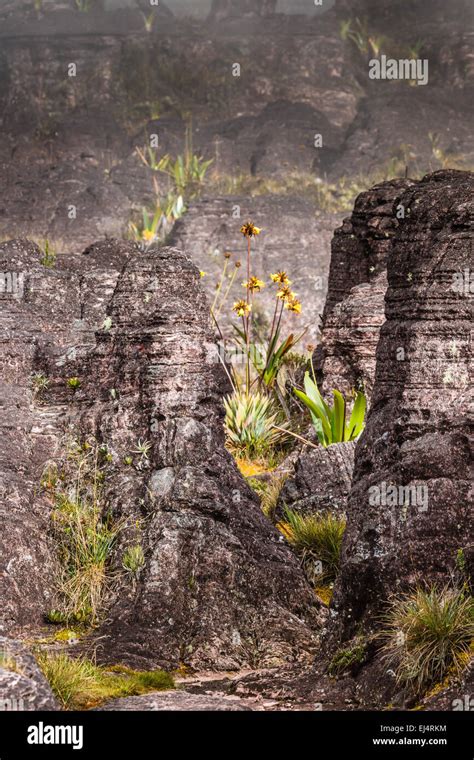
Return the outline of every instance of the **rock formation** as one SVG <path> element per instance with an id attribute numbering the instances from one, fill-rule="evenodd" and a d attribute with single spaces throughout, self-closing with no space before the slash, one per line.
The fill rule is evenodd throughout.
<path id="1" fill-rule="evenodd" d="M 322 320 L 321 339 L 315 351 L 314 363 L 322 391 L 328 395 L 335 388 L 346 394 L 355 388 L 363 388 L 370 399 L 375 369 L 375 354 L 381 325 L 384 321 L 384 298 L 387 285 L 386 274 L 387 260 L 391 251 L 393 235 L 399 224 L 396 212 L 399 197 L 412 183 L 408 180 L 398 180 L 378 185 L 358 197 L 352 214 L 334 234 L 327 297 Z"/>
<path id="2" fill-rule="evenodd" d="M 50 687 L 39 668 L 34 657 L 21 642 L 0 636 L 0 711 L 53 711 L 59 709 L 59 705 L 54 697 Z"/>
<path id="3" fill-rule="evenodd" d="M 446 583 L 455 572 L 458 552 L 469 548 L 471 530 L 468 426 L 472 282 L 469 276 L 474 228 L 474 176 L 468 172 L 444 171 L 429 175 L 401 195 L 400 204 L 407 210 L 395 233 L 388 261 L 388 289 L 386 297 L 386 321 L 381 330 L 372 403 L 367 425 L 356 449 L 354 477 L 348 507 L 348 524 L 344 543 L 340 577 L 337 581 L 332 612 L 332 630 L 339 640 L 347 640 L 356 632 L 373 630 L 389 596 L 419 584 Z"/>
<path id="4" fill-rule="evenodd" d="M 351 486 L 354 459 L 355 443 L 350 442 L 330 446 L 326 449 L 320 446 L 316 449 L 312 448 L 304 448 L 295 464 L 294 472 L 285 483 L 279 497 L 276 513 L 276 517 L 283 517 L 284 507 L 306 514 L 320 511 L 338 514 L 345 514 L 347 499 Z"/>
<path id="5" fill-rule="evenodd" d="M 103 658 L 170 667 L 183 663 L 221 668 L 252 662 L 274 663 L 306 655 L 314 649 L 313 632 L 318 621 L 317 603 L 294 557 L 260 512 L 259 505 L 224 448 L 222 397 L 228 389 L 208 324 L 208 306 L 194 265 L 176 249 L 155 249 L 140 253 L 132 244 L 108 242 L 89 247 L 84 256 L 61 257 L 56 270 L 42 266 L 37 246 L 15 241 L 1 247 L 5 271 L 18 273 L 21 290 L 5 294 L 4 368 L 6 412 L 1 418 L 6 440 L 12 441 L 2 472 L 8 516 L 1 538 L 7 564 L 3 575 L 4 631 L 39 622 L 53 604 L 55 551 L 47 532 L 52 503 L 39 484 L 45 465 L 65 458 L 67 436 L 91 436 L 108 446 L 114 460 L 106 498 L 113 515 L 131 525 L 141 522 L 146 564 L 138 584 L 121 587 L 102 633 Z M 139 440 L 150 442 L 151 451 L 136 469 L 123 463 Z M 32 392 L 32 372 L 41 372 L 49 381 L 39 400 Z M 81 384 L 74 392 L 66 381 L 76 376 Z"/>

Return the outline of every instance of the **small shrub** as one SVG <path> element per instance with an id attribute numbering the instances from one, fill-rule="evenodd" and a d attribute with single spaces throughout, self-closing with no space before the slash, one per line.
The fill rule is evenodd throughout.
<path id="1" fill-rule="evenodd" d="M 257 392 L 250 395 L 240 392 L 236 392 L 232 395 L 224 398 L 224 405 L 226 413 L 225 422 L 225 428 L 227 440 L 227 446 L 234 455 L 252 460 L 267 457 L 277 447 L 282 445 L 287 439 L 287 433 L 280 430 L 276 430 L 274 426 L 279 420 L 280 415 L 270 398 Z M 283 423 L 279 426 L 284 430 L 286 425 Z"/>
<path id="2" fill-rule="evenodd" d="M 285 513 L 287 521 L 284 533 L 296 552 L 301 556 L 305 570 L 312 581 L 316 582 L 320 585 L 334 580 L 339 569 L 341 547 L 346 524 L 346 519 L 329 513 L 304 515 L 286 508 Z"/>
<path id="3" fill-rule="evenodd" d="M 275 512 L 280 494 L 284 484 L 288 476 L 287 474 L 271 474 L 268 479 L 260 479 L 257 477 L 247 477 L 247 482 L 252 489 L 256 492 L 260 499 L 261 510 L 270 521 L 274 522 L 275 518 Z"/>
<path id="4" fill-rule="evenodd" d="M 474 600 L 466 591 L 445 587 L 440 589 L 434 586 L 428 590 L 418 588 L 413 592 L 393 599 L 382 620 L 384 628 L 380 635 L 385 642 L 383 648 L 386 659 L 395 671 L 397 680 L 419 694 L 435 683 L 443 680 L 449 672 L 457 674 L 462 671 L 470 654 L 474 637 Z"/>
<path id="5" fill-rule="evenodd" d="M 174 683 L 171 674 L 161 671 L 141 672 L 118 666 L 111 668 L 100 667 L 90 660 L 83 658 L 74 659 L 63 653 L 55 654 L 42 652 L 37 655 L 37 661 L 53 692 L 64 709 L 75 710 L 89 709 L 111 699 L 142 694 L 151 691 L 174 689 Z"/>
<path id="6" fill-rule="evenodd" d="M 71 377 L 67 379 L 67 383 L 68 387 L 75 391 L 76 390 L 80 387 L 81 383 L 79 378 L 77 377 Z"/>
<path id="7" fill-rule="evenodd" d="M 129 232 L 133 240 L 146 248 L 150 246 L 156 241 L 163 242 L 171 230 L 176 220 L 180 218 L 185 211 L 184 201 L 182 196 L 171 191 L 164 199 L 157 196 L 154 210 L 150 212 L 145 208 L 142 208 L 142 218 L 141 222 L 129 222 Z"/>

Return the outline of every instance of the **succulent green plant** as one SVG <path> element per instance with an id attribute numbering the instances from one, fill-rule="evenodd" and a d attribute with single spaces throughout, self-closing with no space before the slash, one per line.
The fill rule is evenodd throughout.
<path id="1" fill-rule="evenodd" d="M 238 391 L 224 399 L 225 415 L 225 428 L 228 448 L 236 455 L 254 459 L 267 456 L 276 447 L 284 443 L 287 438 L 285 421 L 280 423 L 280 412 L 275 407 L 271 398 L 258 392 L 250 394 Z M 279 430 L 274 428 L 278 422 Z"/>
<path id="2" fill-rule="evenodd" d="M 355 440 L 363 430 L 366 408 L 366 399 L 364 393 L 359 391 L 356 396 L 351 415 L 346 423 L 347 401 L 338 390 L 333 390 L 334 403 L 332 407 L 327 404 L 320 392 L 313 374 L 313 380 L 310 376 L 310 373 L 306 371 L 304 381 L 305 392 L 295 388 L 294 393 L 304 404 L 309 410 L 319 441 L 322 446 L 327 447 L 333 444 Z"/>

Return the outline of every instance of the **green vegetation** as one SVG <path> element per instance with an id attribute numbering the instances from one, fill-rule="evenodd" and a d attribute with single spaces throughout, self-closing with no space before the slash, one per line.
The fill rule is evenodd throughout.
<path id="1" fill-rule="evenodd" d="M 40 245 L 41 253 L 40 263 L 47 268 L 54 268 L 56 263 L 57 254 L 49 240 L 45 239 L 42 247 Z"/>
<path id="2" fill-rule="evenodd" d="M 288 438 L 284 427 L 286 423 L 281 422 L 282 430 L 275 429 L 275 424 L 280 421 L 281 415 L 271 398 L 258 392 L 251 394 L 243 392 L 237 392 L 223 399 L 226 413 L 225 422 L 225 429 L 228 449 L 237 457 L 253 460 L 258 459 L 267 459 L 277 448 L 282 446 Z"/>
<path id="3" fill-rule="evenodd" d="M 129 232 L 132 238 L 136 242 L 148 247 L 157 241 L 164 242 L 169 234 L 176 220 L 180 218 L 185 211 L 185 207 L 183 197 L 170 191 L 165 198 L 160 198 L 157 194 L 155 203 L 155 207 L 151 212 L 142 207 L 141 214 L 141 221 L 133 222 L 129 222 Z"/>
<path id="4" fill-rule="evenodd" d="M 271 522 L 275 522 L 275 513 L 281 491 L 288 476 L 287 474 L 281 474 L 271 473 L 264 480 L 257 477 L 247 477 L 247 484 L 252 488 L 259 497 L 262 511 Z"/>
<path id="5" fill-rule="evenodd" d="M 2 650 L 0 653 L 0 669 L 7 670 L 13 672 L 18 672 L 18 665 L 16 660 L 7 650 Z"/>
<path id="6" fill-rule="evenodd" d="M 335 580 L 339 569 L 341 548 L 346 524 L 345 518 L 329 513 L 304 515 L 286 508 L 285 512 L 286 522 L 280 528 L 292 547 L 301 558 L 306 573 L 311 581 L 320 585 L 326 584 Z"/>
<path id="7" fill-rule="evenodd" d="M 99 618 L 108 584 L 107 566 L 116 539 L 123 526 L 122 522 L 114 521 L 106 509 L 103 486 L 110 457 L 106 447 L 93 440 L 80 443 L 74 440 L 69 447 L 63 469 L 52 477 L 50 467 L 42 480 L 43 487 L 47 489 L 54 500 L 54 508 L 52 513 L 53 533 L 57 542 L 60 569 L 56 590 L 59 604 L 46 615 L 49 622 L 68 625 L 72 623 L 95 624 Z"/>
<path id="8" fill-rule="evenodd" d="M 314 427 L 321 445 L 325 447 L 342 442 L 346 442 L 357 439 L 365 425 L 366 398 L 363 392 L 357 392 L 349 422 L 346 423 L 347 409 L 347 401 L 338 390 L 333 390 L 334 403 L 332 407 L 327 404 L 321 394 L 317 385 L 314 370 L 312 379 L 307 371 L 304 380 L 305 392 L 295 388 L 294 392 L 309 410 Z"/>
<path id="9" fill-rule="evenodd" d="M 419 588 L 413 592 L 394 598 L 382 619 L 383 630 L 380 635 L 384 643 L 383 649 L 386 660 L 395 672 L 398 681 L 419 695 L 450 674 L 457 675 L 466 667 L 471 656 L 474 637 L 474 598 L 465 590 L 459 590 L 446 586 L 440 589 L 434 586 L 427 590 Z"/>
<path id="10" fill-rule="evenodd" d="M 81 383 L 79 378 L 77 377 L 69 377 L 66 382 L 69 388 L 73 389 L 71 390 L 76 390 L 80 387 Z"/>
<path id="11" fill-rule="evenodd" d="M 32 385 L 33 391 L 35 398 L 41 395 L 49 386 L 50 381 L 43 372 L 36 372 L 32 374 Z"/>
<path id="12" fill-rule="evenodd" d="M 168 180 L 167 194 L 163 196 L 159 188 L 156 176 L 152 177 L 155 197 L 155 208 L 151 212 L 142 207 L 141 214 L 142 218 L 140 222 L 132 220 L 129 224 L 129 232 L 135 241 L 150 246 L 154 241 L 164 242 L 174 224 L 186 211 L 185 201 L 195 197 L 200 194 L 208 168 L 212 164 L 212 160 L 207 161 L 193 152 L 192 135 L 192 125 L 189 120 L 186 128 L 184 152 L 173 159 L 169 154 L 159 157 L 157 148 L 150 146 L 143 148 L 136 147 L 135 152 L 144 165 L 156 173 L 160 173 L 166 176 Z"/>
<path id="13" fill-rule="evenodd" d="M 348 647 L 339 649 L 334 656 L 331 661 L 328 668 L 328 674 L 334 677 L 339 676 L 348 671 L 354 672 L 366 659 L 367 649 L 367 644 L 362 638 L 357 638 Z"/>
<path id="14" fill-rule="evenodd" d="M 37 656 L 38 663 L 62 707 L 68 710 L 85 710 L 95 707 L 108 700 L 147 693 L 153 691 L 174 689 L 174 682 L 171 674 L 163 671 L 134 671 L 124 667 L 116 666 L 111 668 L 101 667 L 86 658 L 71 658 L 63 653 L 55 654 L 40 652 Z"/>
<path id="15" fill-rule="evenodd" d="M 174 159 L 168 154 L 164 155 L 161 159 L 157 159 L 156 152 L 149 148 L 147 154 L 137 148 L 137 152 L 143 162 L 155 171 L 165 174 L 171 183 L 173 192 L 187 199 L 195 197 L 200 193 L 208 170 L 213 160 L 206 160 L 201 156 L 194 153 L 193 146 L 192 123 L 190 119 L 186 125 L 184 150 L 183 154 L 179 155 Z"/>
<path id="16" fill-rule="evenodd" d="M 91 9 L 93 0 L 75 0 L 77 10 L 81 12 L 87 12 Z"/>
<path id="17" fill-rule="evenodd" d="M 138 544 L 128 547 L 125 551 L 122 558 L 122 564 L 125 570 L 131 575 L 134 580 L 138 578 L 145 564 L 145 558 L 142 546 Z"/>

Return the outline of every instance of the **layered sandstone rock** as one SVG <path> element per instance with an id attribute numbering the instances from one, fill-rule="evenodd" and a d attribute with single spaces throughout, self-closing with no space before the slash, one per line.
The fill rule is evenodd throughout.
<path id="1" fill-rule="evenodd" d="M 122 571 L 122 553 L 130 530 L 139 524 L 146 563 L 138 583 L 124 582 L 113 604 L 101 641 L 103 658 L 175 667 L 181 662 L 218 668 L 258 662 L 272 663 L 307 655 L 314 647 L 313 632 L 318 622 L 315 599 L 293 555 L 261 514 L 258 503 L 224 448 L 222 396 L 228 389 L 209 326 L 208 307 L 195 266 L 177 249 L 138 250 L 131 244 L 110 241 L 90 247 L 83 255 L 59 257 L 57 268 L 44 267 L 37 246 L 22 241 L 4 244 L 1 249 L 4 271 L 21 275 L 22 291 L 4 293 L 3 325 L 4 437 L 9 443 L 1 458 L 5 502 L 2 535 L 2 624 L 5 631 L 38 624 L 53 605 L 58 553 L 50 533 L 53 501 L 39 484 L 46 465 L 65 462 L 70 439 L 88 437 L 108 446 L 112 460 L 105 496 L 109 510 L 117 520 L 124 520 L 123 543 L 117 545 L 116 571 Z M 125 462 L 140 440 L 150 443 L 149 453 L 133 468 Z M 35 393 L 33 373 L 41 372 L 49 384 L 40 394 Z M 78 377 L 79 387 L 73 391 L 67 381 Z"/>
<path id="2" fill-rule="evenodd" d="M 356 450 L 354 478 L 348 506 L 348 524 L 344 543 L 340 576 L 337 582 L 332 613 L 332 632 L 345 641 L 358 631 L 371 631 L 391 594 L 411 589 L 417 584 L 447 583 L 454 573 L 459 550 L 468 549 L 471 535 L 468 420 L 469 388 L 472 359 L 470 348 L 472 297 L 470 275 L 474 221 L 474 176 L 469 173 L 446 171 L 429 175 L 402 194 L 400 201 L 407 213 L 397 228 L 388 261 L 388 289 L 386 297 L 386 321 L 381 330 L 372 403 L 366 428 Z"/>
<path id="3" fill-rule="evenodd" d="M 0 633 L 11 633 L 40 623 L 53 604 L 54 585 L 57 572 L 54 547 L 50 535 L 51 502 L 39 485 L 47 463 L 64 449 L 65 418 L 70 408 L 71 394 L 64 393 L 61 399 L 47 403 L 49 388 L 42 392 L 35 377 L 40 372 L 50 385 L 55 372 L 73 357 L 84 356 L 95 344 L 95 331 L 103 324 L 108 303 L 117 281 L 121 267 L 133 248 L 129 243 L 103 244 L 98 255 L 59 257 L 56 268 L 48 268 L 40 262 L 45 259 L 38 246 L 28 241 L 21 240 L 0 244 L 0 338 L 2 345 L 0 356 L 2 395 L 0 474 L 1 506 L 0 555 L 2 563 L 0 578 Z"/>
<path id="4" fill-rule="evenodd" d="M 370 399 L 375 369 L 375 353 L 379 337 L 380 328 L 384 321 L 384 298 L 387 284 L 386 275 L 387 261 L 390 255 L 393 236 L 399 224 L 396 213 L 399 197 L 412 183 L 408 180 L 396 180 L 376 186 L 358 197 L 351 217 L 345 220 L 341 228 L 336 230 L 333 239 L 327 298 L 322 319 L 321 338 L 315 353 L 314 362 L 323 393 L 329 394 L 335 388 L 346 394 L 355 388 L 363 388 Z"/>
<path id="5" fill-rule="evenodd" d="M 285 507 L 303 514 L 318 512 L 331 512 L 337 514 L 345 514 L 347 499 L 351 486 L 354 458 L 355 442 L 331 445 L 327 449 L 320 446 L 316 449 L 312 448 L 305 448 L 295 463 L 294 472 L 286 481 L 279 497 L 276 513 L 277 517 L 283 517 Z"/>

